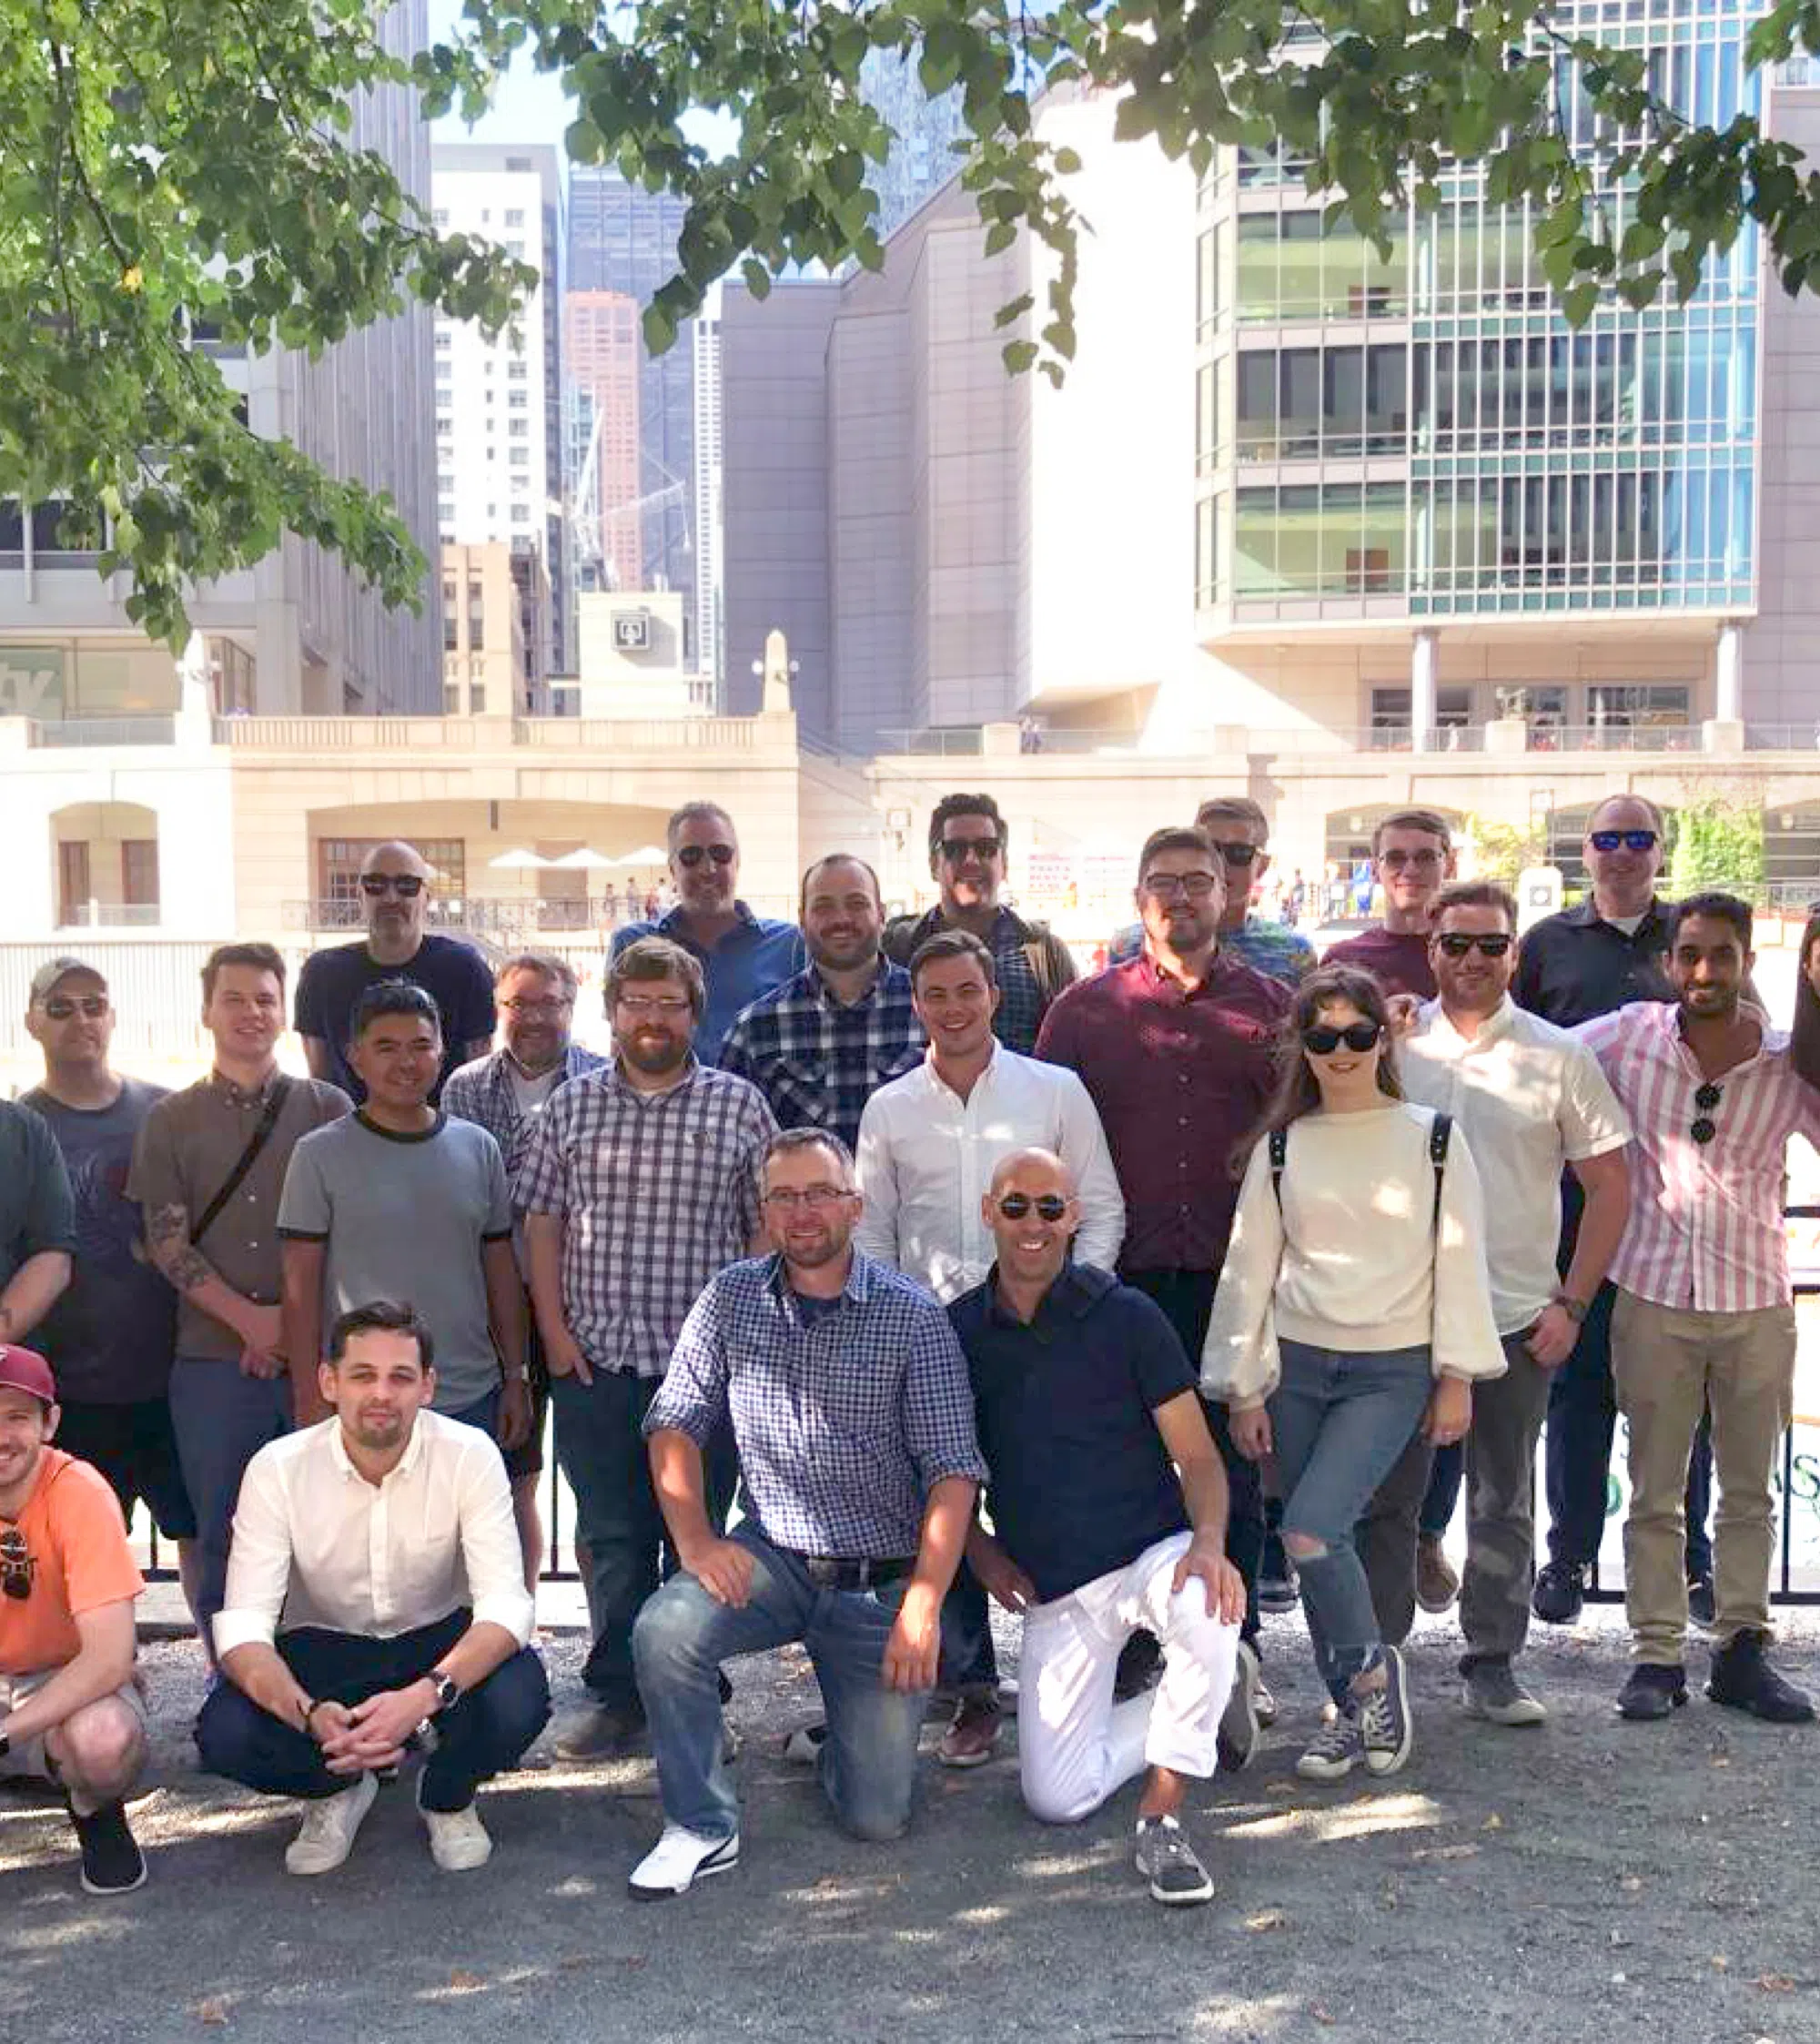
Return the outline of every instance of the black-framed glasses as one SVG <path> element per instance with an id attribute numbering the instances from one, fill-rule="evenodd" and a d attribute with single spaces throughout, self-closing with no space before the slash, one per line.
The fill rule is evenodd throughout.
<path id="1" fill-rule="evenodd" d="M 1594 849 L 1602 853 L 1611 853 L 1622 847 L 1634 853 L 1648 852 L 1659 842 L 1657 834 L 1653 829 L 1640 828 L 1622 830 L 1602 830 L 1590 833 L 1588 841 Z"/>
<path id="2" fill-rule="evenodd" d="M 1249 868 L 1260 855 L 1261 848 L 1243 841 L 1215 841 L 1214 848 L 1225 864 L 1241 868 Z"/>
<path id="3" fill-rule="evenodd" d="M 36 1564 L 27 1547 L 25 1536 L 17 1527 L 9 1527 L 0 1533 L 0 1590 L 9 1598 L 21 1602 L 31 1595 Z"/>
<path id="4" fill-rule="evenodd" d="M 1509 933 L 1478 933 L 1448 932 L 1439 935 L 1436 941 L 1442 953 L 1451 959 L 1462 959 L 1476 948 L 1487 958 L 1502 958 L 1509 953 L 1514 940 Z"/>
<path id="5" fill-rule="evenodd" d="M 780 1213 L 791 1213 L 799 1209 L 827 1209 L 854 1196 L 852 1189 L 823 1183 L 802 1189 L 780 1188 L 763 1193 L 763 1203 Z"/>
<path id="6" fill-rule="evenodd" d="M 501 1009 L 521 1017 L 529 1018 L 556 1017 L 574 1006 L 574 996 L 563 995 L 531 998 L 517 997 L 500 1001 L 498 1005 Z"/>
<path id="7" fill-rule="evenodd" d="M 1723 1086 L 1708 1080 L 1695 1090 L 1694 1102 L 1697 1112 L 1690 1129 L 1691 1139 L 1703 1148 L 1716 1138 L 1716 1125 L 1712 1117 L 1723 1099 Z"/>
<path id="8" fill-rule="evenodd" d="M 1197 902 L 1208 900 L 1218 883 L 1217 875 L 1208 873 L 1193 872 L 1182 875 L 1158 874 L 1145 876 L 1141 884 L 1144 890 L 1166 902 L 1179 896 Z"/>
<path id="9" fill-rule="evenodd" d="M 679 847 L 674 855 L 678 864 L 693 870 L 710 859 L 717 866 L 729 866 L 737 856 L 736 846 L 723 841 L 716 841 L 706 845 L 691 845 Z"/>
<path id="10" fill-rule="evenodd" d="M 1342 1046 L 1356 1053 L 1366 1053 L 1380 1042 L 1382 1026 L 1371 1020 L 1361 1020 L 1342 1028 L 1315 1025 L 1302 1029 L 1301 1039 L 1306 1049 L 1318 1056 L 1330 1056 Z"/>
<path id="11" fill-rule="evenodd" d="M 1033 1197 L 1013 1190 L 1002 1196 L 996 1202 L 999 1211 L 1006 1219 L 1016 1221 L 1025 1219 L 1033 1209 L 1044 1221 L 1053 1224 L 1062 1219 L 1067 1213 L 1068 1203 L 1067 1197 L 1057 1193 L 1047 1193 Z"/>
<path id="12" fill-rule="evenodd" d="M 1409 868 L 1423 870 L 1439 869 L 1444 855 L 1439 849 L 1425 847 L 1411 851 L 1399 847 L 1379 854 L 1379 863 L 1388 870 L 1394 872 Z"/>
<path id="13" fill-rule="evenodd" d="M 109 1008 L 109 998 L 104 995 L 88 995 L 80 997 L 54 996 L 42 1002 L 43 1011 L 51 1019 L 60 1021 L 69 1019 L 79 1014 L 86 1019 L 99 1019 L 105 1017 Z"/>
<path id="14" fill-rule="evenodd" d="M 413 899 L 422 892 L 425 883 L 422 876 L 414 875 L 387 875 L 375 873 L 360 875 L 359 885 L 362 893 L 372 899 L 381 897 L 389 892 L 403 899 Z"/>
<path id="15" fill-rule="evenodd" d="M 1003 840 L 995 835 L 973 837 L 943 837 L 939 847 L 942 856 L 952 865 L 971 855 L 984 862 L 998 856 L 1003 848 Z"/>

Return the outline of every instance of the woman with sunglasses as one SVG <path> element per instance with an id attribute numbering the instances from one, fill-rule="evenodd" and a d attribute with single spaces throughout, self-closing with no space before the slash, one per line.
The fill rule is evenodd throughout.
<path id="1" fill-rule="evenodd" d="M 1297 1764 L 1309 1779 L 1339 1780 L 1362 1760 L 1372 1774 L 1390 1775 L 1406 1764 L 1413 1741 L 1401 1652 L 1382 1643 L 1352 1532 L 1359 1515 L 1420 1425 L 1437 1445 L 1462 1438 L 1471 1422 L 1471 1381 L 1505 1370 L 1490 1302 L 1480 1181 L 1464 1142 L 1452 1130 L 1439 1159 L 1433 1112 L 1405 1102 L 1397 1075 L 1386 995 L 1372 974 L 1344 966 L 1318 969 L 1299 988 L 1279 1046 L 1280 1082 L 1248 1164 L 1203 1355 L 1203 1393 L 1228 1404 L 1234 1443 L 1253 1459 L 1274 1453 L 1283 1503 L 1283 1542 L 1299 1568 L 1317 1665 L 1338 1711 Z"/>

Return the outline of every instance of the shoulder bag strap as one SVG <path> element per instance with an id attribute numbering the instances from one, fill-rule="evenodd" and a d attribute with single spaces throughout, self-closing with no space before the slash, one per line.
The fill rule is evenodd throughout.
<path id="1" fill-rule="evenodd" d="M 290 1081 L 285 1075 L 277 1076 L 258 1120 L 247 1145 L 222 1184 L 189 1230 L 190 1245 L 197 1245 L 238 1190 L 272 1136 L 289 1090 Z"/>
<path id="2" fill-rule="evenodd" d="M 1429 1153 L 1434 1178 L 1433 1203 L 1431 1227 L 1434 1234 L 1438 1237 L 1445 1162 L 1447 1158 L 1451 1128 L 1451 1116 L 1439 1111 L 1434 1114 L 1430 1132 Z"/>
<path id="3" fill-rule="evenodd" d="M 1287 1158 L 1288 1128 L 1276 1128 L 1269 1131 L 1267 1138 L 1269 1161 L 1273 1189 L 1280 1214 L 1282 1204 L 1281 1184 Z"/>

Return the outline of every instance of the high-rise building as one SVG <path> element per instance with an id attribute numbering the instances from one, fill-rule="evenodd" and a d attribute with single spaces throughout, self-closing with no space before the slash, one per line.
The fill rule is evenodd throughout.
<path id="1" fill-rule="evenodd" d="M 443 543 L 474 547 L 496 541 L 541 563 L 519 572 L 521 592 L 547 591 L 541 615 L 532 614 L 530 655 L 535 673 L 534 693 L 566 656 L 567 539 L 562 513 L 561 181 L 556 152 L 548 147 L 462 143 L 436 145 L 433 158 L 434 208 L 439 227 L 495 243 L 541 272 L 514 326 L 490 340 L 478 327 L 440 318 L 436 333 L 436 418 L 440 535 Z"/>
<path id="2" fill-rule="evenodd" d="M 883 166 L 874 166 L 866 181 L 880 201 L 873 224 L 881 239 L 895 232 L 916 209 L 956 176 L 960 160 L 953 146 L 966 139 L 961 88 L 955 87 L 931 97 L 921 86 L 917 59 L 875 48 L 861 63 L 860 84 L 863 96 L 891 126 L 896 137 Z"/>
<path id="3" fill-rule="evenodd" d="M 615 291 L 571 289 L 565 306 L 565 340 L 573 401 L 570 480 L 577 591 L 644 588 L 644 533 L 641 511 L 639 415 L 641 358 L 638 305 L 632 298 Z"/>
<path id="4" fill-rule="evenodd" d="M 694 352 L 687 324 L 662 356 L 651 356 L 638 336 L 637 487 L 631 501 L 638 505 L 642 536 L 642 586 L 673 589 L 684 592 L 689 666 L 694 670 L 699 659 L 694 565 Z M 676 272 L 678 241 L 687 202 L 669 192 L 652 194 L 611 171 L 577 167 L 571 173 L 569 199 L 568 286 L 571 293 L 611 293 L 631 301 L 641 315 L 660 286 Z M 626 499 L 602 505 L 605 514 L 625 507 Z"/>
<path id="5" fill-rule="evenodd" d="M 721 570 L 723 450 L 720 320 L 717 315 L 701 317 L 693 322 L 695 423 L 694 438 L 695 600 L 699 672 L 713 680 L 717 699 L 723 686 L 724 650 L 723 643 Z"/>

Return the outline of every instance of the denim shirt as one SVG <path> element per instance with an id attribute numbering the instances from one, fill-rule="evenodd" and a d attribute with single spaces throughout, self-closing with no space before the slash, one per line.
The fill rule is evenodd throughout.
<path id="1" fill-rule="evenodd" d="M 702 966 L 705 982 L 705 1005 L 693 1041 L 696 1057 L 703 1064 L 717 1065 L 723 1042 L 736 1017 L 761 996 L 801 972 L 808 965 L 806 948 L 796 925 L 755 916 L 743 902 L 734 904 L 739 921 L 711 950 L 705 950 L 687 934 L 680 906 L 654 922 L 642 922 L 624 926 L 614 934 L 611 954 L 616 958 L 632 943 L 645 936 L 662 936 L 687 949 Z"/>

